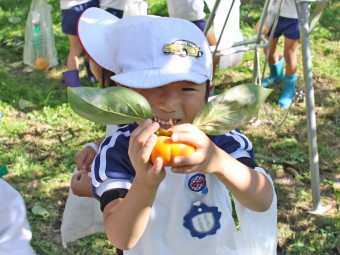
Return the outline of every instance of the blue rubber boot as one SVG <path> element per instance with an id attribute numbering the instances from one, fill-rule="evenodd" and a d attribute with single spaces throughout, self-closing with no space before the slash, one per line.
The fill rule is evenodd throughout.
<path id="1" fill-rule="evenodd" d="M 289 108 L 292 103 L 294 97 L 297 80 L 297 76 L 295 75 L 289 76 L 291 75 L 285 75 L 284 82 L 284 88 L 283 93 L 278 102 L 283 108 Z"/>
<path id="2" fill-rule="evenodd" d="M 62 73 L 64 80 L 65 83 L 67 87 L 81 87 L 82 85 L 80 81 L 79 75 L 79 71 L 77 70 L 70 70 Z"/>
<path id="3" fill-rule="evenodd" d="M 269 77 L 265 78 L 262 83 L 262 87 L 266 87 L 265 88 L 273 84 L 282 82 L 284 77 L 283 71 L 283 67 L 285 62 L 284 58 L 281 58 L 277 63 L 269 65 L 270 73 Z"/>

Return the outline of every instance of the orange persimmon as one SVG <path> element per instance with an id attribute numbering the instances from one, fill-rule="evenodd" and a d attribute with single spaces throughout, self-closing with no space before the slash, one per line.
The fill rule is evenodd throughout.
<path id="1" fill-rule="evenodd" d="M 157 157 L 161 157 L 163 160 L 163 166 L 169 166 L 174 167 L 176 166 L 173 162 L 174 157 L 179 156 L 186 156 L 191 154 L 195 152 L 195 147 L 189 144 L 179 143 L 177 143 L 173 142 L 170 136 L 166 136 L 162 135 L 157 137 L 157 141 L 155 146 L 154 147 L 150 157 L 151 164 L 155 161 Z"/>
<path id="2" fill-rule="evenodd" d="M 41 57 L 42 58 L 37 58 L 35 61 L 35 66 L 37 70 L 41 71 L 45 71 L 48 67 L 48 63 L 46 59 Z"/>

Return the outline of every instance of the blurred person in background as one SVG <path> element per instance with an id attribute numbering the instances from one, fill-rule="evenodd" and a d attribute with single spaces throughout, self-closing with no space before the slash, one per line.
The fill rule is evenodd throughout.
<path id="1" fill-rule="evenodd" d="M 298 79 L 297 74 L 297 60 L 298 42 L 300 38 L 300 30 L 296 5 L 294 0 L 284 0 L 281 8 L 279 14 L 278 22 L 271 43 L 269 47 L 268 60 L 270 72 L 270 75 L 263 80 L 262 85 L 264 88 L 274 84 L 284 84 L 283 92 L 278 101 L 279 105 L 284 108 L 289 108 L 293 101 L 296 85 Z M 280 56 L 276 49 L 279 39 L 283 34 L 284 40 L 284 48 L 283 57 Z M 281 1 L 277 0 L 273 0 L 270 9 L 278 9 Z M 271 27 L 265 37 L 269 40 L 272 29 Z M 268 49 L 264 48 L 265 54 Z M 284 63 L 285 65 L 285 73 L 284 70 Z"/>
<path id="2" fill-rule="evenodd" d="M 83 50 L 77 36 L 77 26 L 78 20 L 82 12 L 88 8 L 93 7 L 99 7 L 99 0 L 76 0 L 72 1 L 66 0 L 60 0 L 60 5 L 62 17 L 62 32 L 68 36 L 69 42 L 69 51 L 66 64 L 68 70 L 63 73 L 63 78 L 66 86 L 71 87 L 77 87 L 82 86 L 80 79 L 79 73 L 80 55 L 82 54 Z M 84 62 L 86 69 L 87 73 L 87 77 L 90 82 L 96 82 L 95 78 L 91 72 L 89 66 L 88 60 L 85 56 Z"/>

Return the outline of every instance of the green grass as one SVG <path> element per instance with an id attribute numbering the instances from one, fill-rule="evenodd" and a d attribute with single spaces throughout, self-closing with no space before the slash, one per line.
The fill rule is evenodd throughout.
<path id="1" fill-rule="evenodd" d="M 32 245 L 38 254 L 111 254 L 115 250 L 106 239 L 104 234 L 96 234 L 70 244 L 67 250 L 62 249 L 60 234 L 60 226 L 63 211 L 67 197 L 70 179 L 75 165 L 74 155 L 86 143 L 101 137 L 104 133 L 105 126 L 96 125 L 76 115 L 69 107 L 61 73 L 66 70 L 65 62 L 68 51 L 68 42 L 66 37 L 61 31 L 61 18 L 58 0 L 48 0 L 52 7 L 52 17 L 59 64 L 46 73 L 41 73 L 26 67 L 22 62 L 24 42 L 24 30 L 31 1 L 11 0 L 1 0 L 0 5 L 0 166 L 8 166 L 9 174 L 3 177 L 23 195 L 28 211 L 28 217 L 33 233 Z M 307 213 L 312 207 L 311 174 L 310 176 L 306 112 L 304 103 L 295 104 L 281 126 L 271 126 L 269 119 L 277 123 L 283 121 L 287 111 L 277 106 L 276 102 L 281 92 L 277 88 L 266 102 L 266 112 L 263 107 L 258 114 L 258 122 L 241 128 L 255 145 L 258 161 L 273 177 L 278 198 L 278 220 L 280 247 L 286 255 L 304 254 L 327 255 L 339 254 L 339 233 L 340 225 L 338 204 L 321 216 Z M 340 15 L 340 3 L 330 0 L 317 27 L 310 35 L 313 67 L 313 81 L 315 90 L 320 178 L 320 187 L 323 205 L 328 205 L 335 201 L 339 201 L 339 190 L 334 188 L 336 179 L 339 181 L 340 108 L 339 61 L 340 52 L 339 35 L 340 28 L 336 18 Z M 238 66 L 224 70 L 217 70 L 215 81 L 218 93 L 232 85 L 251 82 L 254 52 L 246 52 Z M 242 1 L 241 10 L 241 26 L 244 38 L 251 38 L 255 36 L 253 29 L 261 14 L 262 1 L 248 1 Z M 165 1 L 149 0 L 150 13 L 167 16 Z M 299 55 L 299 80 L 298 89 L 304 89 L 301 55 Z M 300 175 L 295 178 L 287 172 L 287 165 L 293 165 Z M 22 20 L 14 25 L 7 20 L 13 16 L 18 17 Z M 85 78 L 85 70 L 81 67 L 82 83 L 89 86 Z M 278 46 L 283 47 L 282 40 Z"/>

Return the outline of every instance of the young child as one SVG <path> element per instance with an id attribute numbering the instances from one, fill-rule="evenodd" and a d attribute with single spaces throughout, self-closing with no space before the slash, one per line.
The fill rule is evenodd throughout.
<path id="1" fill-rule="evenodd" d="M 67 71 L 63 72 L 63 76 L 66 86 L 74 87 L 78 87 L 82 85 L 80 80 L 79 73 L 79 59 L 82 52 L 82 48 L 77 36 L 77 32 L 76 30 L 79 17 L 84 10 L 91 7 L 99 7 L 99 0 L 77 0 L 73 1 L 65 0 L 60 0 L 60 6 L 62 13 L 62 30 L 68 37 L 70 46 L 69 47 L 69 51 L 67 59 Z M 88 60 L 86 57 L 84 61 L 87 73 L 87 76 L 90 82 L 95 82 L 95 79 L 93 75 L 90 70 Z"/>
<path id="2" fill-rule="evenodd" d="M 268 219 L 266 211 L 275 212 L 276 208 L 275 194 L 269 175 L 254 162 L 254 153 L 252 143 L 236 129 L 225 135 L 207 136 L 191 123 L 198 112 L 205 104 L 208 98 L 213 66 L 208 42 L 202 32 L 190 22 L 181 19 L 144 16 L 132 16 L 120 20 L 100 9 L 90 8 L 83 13 L 78 23 L 78 36 L 85 50 L 92 60 L 102 67 L 115 73 L 112 78 L 118 85 L 127 87 L 138 92 L 148 100 L 153 110 L 153 120 L 147 120 L 139 125 L 135 123 L 120 127 L 115 134 L 103 140 L 92 166 L 92 181 L 94 194 L 100 201 L 103 212 L 107 237 L 115 247 L 122 249 L 124 254 L 172 255 L 189 254 L 227 254 L 222 251 L 240 250 L 253 245 L 245 242 L 240 246 L 235 224 L 232 215 L 232 208 L 229 192 L 233 195 L 235 203 L 244 206 L 243 211 L 256 213 L 257 217 L 262 217 L 261 225 L 263 232 L 256 228 L 256 232 L 262 236 L 257 244 L 268 252 L 256 254 L 273 254 L 277 239 L 276 230 L 276 215 Z M 196 148 L 196 152 L 189 156 L 176 157 L 174 161 L 178 167 L 163 167 L 162 159 L 158 157 L 152 165 L 149 160 L 152 149 L 156 141 L 155 133 L 159 127 L 173 130 L 172 141 L 192 144 Z M 184 46 L 174 43 L 178 41 L 189 44 L 186 53 Z M 269 234 L 272 241 L 266 243 L 264 236 Z M 267 233 L 268 225 L 275 232 Z M 252 224 L 256 227 L 258 222 L 254 220 Z M 175 125 L 170 126 L 170 118 Z"/>
<path id="3" fill-rule="evenodd" d="M 297 59 L 298 41 L 300 37 L 300 31 L 296 7 L 295 0 L 284 0 L 279 15 L 277 26 L 273 36 L 272 41 L 269 47 L 268 64 L 269 62 L 270 73 L 269 77 L 265 78 L 262 83 L 262 87 L 268 87 L 269 85 L 276 84 L 283 82 L 284 84 L 283 94 L 278 101 L 279 105 L 285 108 L 289 108 L 292 103 L 294 97 L 296 84 L 298 79 L 296 74 L 297 70 Z M 282 34 L 285 38 L 284 43 L 284 49 L 283 58 L 280 59 L 279 55 L 276 51 L 277 44 Z M 278 5 L 282 2 L 278 0 L 273 0 L 273 6 Z M 268 41 L 272 30 L 271 28 L 267 33 L 266 37 Z M 284 76 L 283 68 L 285 62 L 286 64 L 285 74 Z"/>

